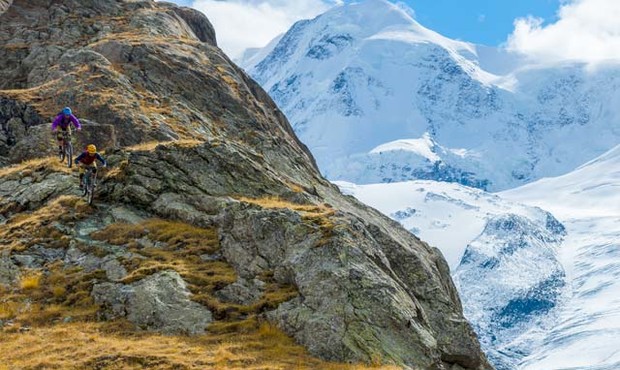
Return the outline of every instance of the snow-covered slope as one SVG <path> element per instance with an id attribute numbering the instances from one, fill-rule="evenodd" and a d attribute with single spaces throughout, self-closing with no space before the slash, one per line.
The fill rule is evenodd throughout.
<path id="1" fill-rule="evenodd" d="M 620 369 L 620 145 L 602 156 L 561 177 L 545 179 L 501 194 L 501 196 L 550 209 L 567 227 L 568 235 L 560 251 L 560 258 L 571 284 L 572 296 L 561 309 L 558 322 L 547 334 L 541 346 L 523 362 L 521 368 L 530 370 L 545 369 L 582 369 L 613 370 Z"/>
<path id="2" fill-rule="evenodd" d="M 507 189 L 547 176 L 557 176 L 609 150 L 620 138 L 620 67 L 612 64 L 594 69 L 579 65 L 565 65 L 550 67 L 517 67 L 522 62 L 518 57 L 499 50 L 448 39 L 420 25 L 402 8 L 383 0 L 368 0 L 337 7 L 312 20 L 298 22 L 277 42 L 262 51 L 263 58 L 250 58 L 243 62 L 247 71 L 262 84 L 289 118 L 301 139 L 310 147 L 325 175 L 332 180 L 344 180 L 356 183 L 394 182 L 412 179 L 433 179 L 456 182 L 490 190 Z M 430 143 L 423 153 L 409 145 L 393 145 L 399 141 Z"/>
<path id="3" fill-rule="evenodd" d="M 564 227 L 550 214 L 538 208 L 524 206 L 480 190 L 453 184 L 430 181 L 414 181 L 401 183 L 364 185 L 360 186 L 343 182 L 337 183 L 343 191 L 378 209 L 398 221 L 422 239 L 441 249 L 451 268 L 462 299 L 466 317 L 472 322 L 489 357 L 498 369 L 514 369 L 521 360 L 541 344 L 545 331 L 555 323 L 556 309 L 566 296 L 566 275 L 557 257 L 558 249 L 565 234 Z"/>

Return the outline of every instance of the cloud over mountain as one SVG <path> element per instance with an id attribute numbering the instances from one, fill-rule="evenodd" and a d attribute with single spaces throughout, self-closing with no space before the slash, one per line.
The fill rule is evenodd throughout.
<path id="1" fill-rule="evenodd" d="M 617 20 L 620 16 L 620 3 L 616 0 L 572 0 L 565 3 L 558 12 L 558 19 L 555 23 L 544 24 L 542 19 L 532 17 L 516 19 L 515 24 L 515 29 L 508 39 L 507 46 L 509 50 L 525 54 L 534 59 L 545 62 L 555 62 L 568 60 L 595 63 L 606 61 L 620 61 L 620 24 Z"/>

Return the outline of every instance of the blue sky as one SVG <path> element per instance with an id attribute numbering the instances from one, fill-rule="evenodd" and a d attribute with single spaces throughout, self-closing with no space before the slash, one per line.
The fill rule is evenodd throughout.
<path id="1" fill-rule="evenodd" d="M 408 0 L 404 2 L 415 11 L 416 19 L 419 23 L 448 37 L 465 41 L 488 45 L 499 45 L 505 42 L 514 29 L 514 19 L 530 16 L 542 18 L 548 23 L 556 20 L 556 14 L 560 5 L 560 0 Z"/>
<path id="2" fill-rule="evenodd" d="M 589 62 L 594 61 L 620 61 L 620 0 L 391 0 L 407 4 L 414 11 L 416 20 L 424 26 L 451 38 L 474 43 L 501 47 L 543 61 L 554 61 L 577 60 Z M 263 47 L 276 36 L 287 31 L 294 22 L 319 15 L 335 5 L 353 0 L 172 0 L 180 4 L 193 7 L 204 12 L 215 26 L 220 47 L 233 58 L 239 58 L 247 48 Z"/>

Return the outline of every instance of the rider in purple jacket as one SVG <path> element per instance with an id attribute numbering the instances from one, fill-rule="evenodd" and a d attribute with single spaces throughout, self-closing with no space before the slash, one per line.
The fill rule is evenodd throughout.
<path id="1" fill-rule="evenodd" d="M 57 138 L 59 147 L 59 152 L 62 153 L 63 136 L 62 133 L 63 131 L 67 131 L 71 132 L 70 126 L 73 125 L 79 132 L 81 129 L 81 125 L 79 121 L 72 113 L 71 108 L 67 107 L 55 118 L 52 124 L 51 128 L 52 132 L 58 130 Z"/>

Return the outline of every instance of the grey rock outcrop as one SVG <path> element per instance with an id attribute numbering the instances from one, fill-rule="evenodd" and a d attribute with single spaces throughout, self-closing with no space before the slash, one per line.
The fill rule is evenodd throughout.
<path id="1" fill-rule="evenodd" d="M 128 273 L 125 267 L 119 262 L 117 257 L 112 253 L 104 257 L 98 257 L 88 253 L 81 251 L 74 247 L 72 247 L 67 251 L 64 262 L 68 265 L 73 265 L 81 267 L 87 272 L 91 272 L 99 270 L 104 271 L 108 280 L 114 282 L 120 281 L 126 277 Z M 121 257 L 131 257 L 131 255 L 126 253 Z"/>
<path id="2" fill-rule="evenodd" d="M 263 301 L 269 292 L 260 282 L 269 277 L 271 286 L 286 286 L 297 291 L 273 306 L 267 302 L 258 313 L 285 331 L 317 357 L 342 362 L 383 362 L 424 369 L 485 369 L 490 367 L 469 324 L 464 319 L 460 302 L 441 252 L 427 245 L 378 212 L 342 195 L 337 188 L 322 178 L 308 149 L 296 138 L 289 123 L 265 92 L 216 47 L 210 24 L 194 12 L 151 1 L 84 0 L 36 1 L 16 0 L 0 20 L 0 97 L 32 105 L 40 117 L 49 117 L 64 105 L 78 106 L 82 116 L 102 124 L 113 124 L 118 148 L 105 153 L 113 169 L 102 175 L 93 212 L 79 211 L 73 216 L 89 227 L 61 231 L 72 251 L 64 261 L 105 271 L 90 295 L 102 306 L 101 319 L 126 318 L 144 329 L 166 332 L 201 333 L 217 313 L 191 301 L 185 283 L 177 272 L 156 273 L 132 284 L 119 283 L 125 272 L 107 256 L 116 254 L 112 247 L 89 240 L 90 230 L 116 222 L 113 209 L 130 210 L 121 217 L 132 223 L 135 217 L 167 219 L 217 231 L 218 252 L 197 261 L 226 264 L 235 272 L 224 286 L 214 286 L 214 295 L 222 300 L 248 306 Z M 43 164 L 8 171 L 0 179 L 0 208 L 10 229 L 20 214 L 38 211 L 65 194 L 77 204 L 74 174 Z M 153 240 L 136 240 L 137 250 L 159 247 Z M 71 245 L 86 244 L 87 255 L 83 260 Z M 104 257 L 92 256 L 97 247 Z M 48 32 L 39 32 L 37 27 L 44 25 Z M 63 222 L 76 227 L 70 217 Z"/>
<path id="3" fill-rule="evenodd" d="M 24 141 L 29 136 L 28 129 L 44 123 L 44 119 L 40 117 L 33 106 L 11 99 L 0 96 L 0 156 L 7 157 L 14 151 L 10 150 L 19 142 Z M 11 161 L 18 162 L 16 160 Z"/>
<path id="4" fill-rule="evenodd" d="M 92 292 L 95 302 L 103 306 L 104 311 L 103 315 L 108 319 L 124 317 L 141 328 L 147 330 L 155 330 L 170 334 L 202 334 L 212 319 L 212 314 L 208 309 L 190 300 L 188 291 L 185 283 L 178 273 L 171 271 L 166 271 L 148 277 L 130 285 L 107 283 L 95 285 Z"/>
<path id="5" fill-rule="evenodd" d="M 221 301 L 226 302 L 249 306 L 257 302 L 263 294 L 265 283 L 257 279 L 250 281 L 241 278 L 240 280 L 218 291 L 216 295 Z"/>
<path id="6" fill-rule="evenodd" d="M 162 5 L 169 5 L 174 12 L 184 20 L 191 29 L 195 35 L 200 41 L 205 42 L 213 46 L 217 46 L 216 35 L 214 28 L 206 16 L 202 13 L 194 9 L 186 7 L 179 7 L 175 4 L 171 3 L 162 3 Z"/>
<path id="7" fill-rule="evenodd" d="M 7 286 L 13 284 L 17 278 L 19 274 L 19 269 L 9 258 L 5 257 L 0 257 L 0 285 L 3 285 Z"/>

